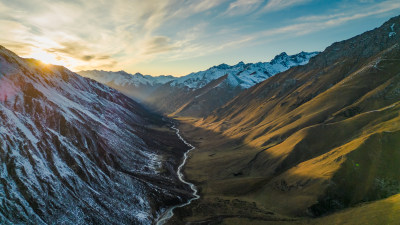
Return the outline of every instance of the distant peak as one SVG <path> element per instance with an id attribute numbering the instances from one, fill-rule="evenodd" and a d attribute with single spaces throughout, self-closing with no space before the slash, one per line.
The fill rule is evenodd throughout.
<path id="1" fill-rule="evenodd" d="M 283 52 L 278 55 L 275 57 L 284 57 L 288 56 L 286 52 Z"/>
<path id="2" fill-rule="evenodd" d="M 321 52 L 305 52 L 303 51 L 299 53 L 294 55 L 290 55 L 290 56 L 285 52 L 283 52 L 276 56 L 274 58 L 270 63 L 273 64 L 285 64 L 289 61 L 292 61 L 296 63 L 304 63 L 306 60 L 308 63 L 308 59 L 320 53 Z"/>
<path id="3" fill-rule="evenodd" d="M 283 60 L 283 59 L 288 58 L 288 56 L 286 52 L 284 52 L 280 53 L 281 54 L 275 56 L 273 60 L 270 62 L 273 64 Z"/>
<path id="4" fill-rule="evenodd" d="M 236 65 L 241 66 L 245 65 L 246 64 L 242 61 L 241 61 Z"/>
<path id="5" fill-rule="evenodd" d="M 144 75 L 138 72 L 133 75 L 136 76 L 144 77 Z"/>
<path id="6" fill-rule="evenodd" d="M 119 70 L 121 71 L 116 72 L 120 74 L 130 75 L 132 75 L 123 70 Z"/>
<path id="7" fill-rule="evenodd" d="M 224 63 L 221 64 L 217 66 L 214 66 L 214 68 L 221 69 L 226 69 L 230 67 L 230 66 Z"/>

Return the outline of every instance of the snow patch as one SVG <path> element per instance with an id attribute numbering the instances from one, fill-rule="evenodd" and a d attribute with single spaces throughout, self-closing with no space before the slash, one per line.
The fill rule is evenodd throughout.
<path id="1" fill-rule="evenodd" d="M 23 123 L 15 114 L 15 113 L 0 104 L 0 111 L 4 113 L 6 113 L 5 114 L 9 120 L 9 125 L 18 130 L 22 132 L 27 140 L 28 140 L 34 145 L 38 143 L 39 141 L 35 136 Z M 20 136 L 21 140 L 25 140 L 21 137 Z"/>
<path id="2" fill-rule="evenodd" d="M 391 28 L 391 32 L 389 32 L 389 38 L 390 38 L 396 35 L 396 32 L 394 32 L 395 23 L 394 23 L 389 27 Z"/>
<path id="3" fill-rule="evenodd" d="M 147 213 L 143 212 L 137 212 L 136 214 L 136 218 L 141 221 L 146 221 L 148 219 L 149 215 Z"/>

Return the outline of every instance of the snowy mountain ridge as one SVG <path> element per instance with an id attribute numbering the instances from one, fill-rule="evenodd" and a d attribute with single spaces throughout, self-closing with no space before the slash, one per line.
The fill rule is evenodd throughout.
<path id="1" fill-rule="evenodd" d="M 95 70 L 80 71 L 78 74 L 95 80 L 101 83 L 110 85 L 115 88 L 119 87 L 123 88 L 129 86 L 137 87 L 141 86 L 147 86 L 154 87 L 166 84 L 175 87 L 186 87 L 190 89 L 198 89 L 203 87 L 212 81 L 228 74 L 227 81 L 231 87 L 236 87 L 238 86 L 244 89 L 250 88 L 251 87 L 278 73 L 285 71 L 291 67 L 307 64 L 310 58 L 316 56 L 319 52 L 302 52 L 298 54 L 289 56 L 284 51 L 269 62 L 248 63 L 240 62 L 237 64 L 232 66 L 225 64 L 214 66 L 204 71 L 195 72 L 181 77 L 167 76 L 163 75 L 159 76 L 143 75 L 141 73 L 131 74 L 124 71 L 112 72 L 111 71 Z"/>
<path id="2" fill-rule="evenodd" d="M 302 52 L 298 54 L 289 56 L 284 52 L 275 57 L 271 62 L 246 63 L 240 61 L 237 65 L 230 66 L 226 64 L 222 64 L 209 68 L 208 70 L 192 73 L 186 76 L 180 77 L 174 80 L 170 84 L 171 86 L 184 87 L 191 89 L 198 89 L 205 86 L 213 80 L 215 80 L 225 75 L 228 75 L 227 82 L 230 86 L 235 87 L 239 86 L 244 89 L 250 88 L 256 84 L 261 82 L 276 74 L 287 70 L 292 67 L 307 64 L 310 58 L 315 56 L 320 52 Z"/>
<path id="3" fill-rule="evenodd" d="M 123 71 L 117 72 L 96 71 L 98 70 L 78 72 L 81 75 L 90 78 L 116 89 L 128 96 L 138 101 L 146 104 L 157 111 L 164 113 L 178 113 L 182 115 L 193 116 L 204 116 L 229 101 L 242 91 L 264 81 L 274 75 L 287 70 L 293 67 L 307 64 L 312 57 L 316 56 L 320 52 L 302 52 L 298 54 L 289 56 L 284 52 L 274 57 L 270 62 L 247 63 L 241 62 L 232 66 L 225 64 L 214 66 L 204 71 L 194 72 L 182 77 L 162 76 L 158 77 L 146 76 L 139 74 L 132 75 Z"/>
<path id="4" fill-rule="evenodd" d="M 144 75 L 140 73 L 130 74 L 124 71 L 120 71 L 116 72 L 99 70 L 89 70 L 85 71 L 81 71 L 77 73 L 81 75 L 95 80 L 101 83 L 107 84 L 112 83 L 119 86 L 126 86 L 131 85 L 137 87 L 143 85 L 154 86 L 164 84 L 175 79 L 175 77 L 168 75 L 169 76 L 164 75 L 158 76 Z"/>

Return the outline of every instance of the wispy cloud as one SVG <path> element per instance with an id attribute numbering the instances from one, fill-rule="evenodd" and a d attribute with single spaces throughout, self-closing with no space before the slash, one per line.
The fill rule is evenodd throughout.
<path id="1" fill-rule="evenodd" d="M 263 0 L 237 0 L 229 4 L 229 8 L 226 10 L 225 14 L 233 16 L 246 14 L 254 11 L 258 9 L 263 2 Z"/>
<path id="2" fill-rule="evenodd" d="M 191 9 L 192 11 L 197 13 L 198 12 L 202 12 L 208 10 L 217 6 L 224 2 L 224 0 L 219 1 L 211 0 L 198 0 L 197 3 L 193 4 L 190 5 L 193 6 L 189 8 L 189 10 Z"/>
<path id="3" fill-rule="evenodd" d="M 275 40 L 302 36 L 344 24 L 350 21 L 386 13 L 400 8 L 399 0 L 389 0 L 376 2 L 366 1 L 352 1 L 353 7 L 340 7 L 350 1 L 338 0 L 336 6 L 339 8 L 327 9 L 319 15 L 308 13 L 291 15 L 290 10 L 295 10 L 296 6 L 308 4 L 313 7 L 313 0 L 162 0 L 116 0 L 112 1 L 84 0 L 59 0 L 55 1 L 41 0 L 0 0 L 0 28 L 3 32 L 0 38 L 0 43 L 21 55 L 27 57 L 35 57 L 39 54 L 49 54 L 64 65 L 74 70 L 93 69 L 119 70 L 132 67 L 131 73 L 142 64 L 152 62 L 152 66 L 140 68 L 150 73 L 158 63 L 192 59 L 194 65 L 198 57 L 206 57 L 212 66 L 212 55 L 218 54 L 222 56 L 233 49 L 244 49 L 248 46 L 259 45 Z"/>
<path id="4" fill-rule="evenodd" d="M 28 57 L 39 51 L 44 51 L 55 55 L 63 61 L 65 65 L 77 70 L 90 67 L 97 66 L 104 68 L 104 65 L 118 66 L 115 61 L 123 61 L 125 57 L 141 57 L 132 52 L 140 52 L 147 55 L 172 50 L 171 46 L 166 46 L 167 37 L 163 39 L 158 35 L 153 35 L 154 31 L 167 20 L 168 13 L 166 9 L 172 1 L 126 1 L 122 0 L 110 1 L 56 1 L 52 2 L 41 0 L 34 0 L 27 2 L 12 1 L 0 1 L 0 27 L 5 33 L 0 39 L 5 44 L 22 55 Z"/>
<path id="5" fill-rule="evenodd" d="M 295 6 L 307 3 L 313 1 L 311 0 L 269 0 L 262 10 L 262 12 L 266 12 L 277 11 L 290 8 Z"/>
<path id="6" fill-rule="evenodd" d="M 152 37 L 149 41 L 148 39 L 144 45 L 144 54 L 154 54 L 171 51 L 172 50 L 177 48 L 177 46 L 171 43 L 170 38 L 163 36 L 155 36 L 157 37 Z"/>
<path id="7" fill-rule="evenodd" d="M 372 6 L 361 7 L 355 8 L 350 8 L 345 11 L 341 11 L 340 13 L 318 15 L 314 15 L 299 17 L 293 19 L 290 25 L 283 26 L 276 28 L 258 32 L 253 34 L 254 40 L 257 40 L 259 44 L 259 42 L 265 42 L 280 39 L 292 38 L 295 37 L 302 36 L 342 25 L 351 21 L 366 18 L 371 16 L 383 14 L 400 8 L 400 3 L 396 0 L 388 0 Z"/>

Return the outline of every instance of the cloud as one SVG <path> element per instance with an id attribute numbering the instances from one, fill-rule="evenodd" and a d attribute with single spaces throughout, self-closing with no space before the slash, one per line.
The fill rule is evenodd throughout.
<path id="1" fill-rule="evenodd" d="M 195 12 L 196 13 L 205 11 L 215 7 L 221 4 L 221 3 L 225 1 L 223 0 L 218 1 L 214 0 L 197 0 L 197 4 L 193 4 L 191 8 L 193 12 Z"/>
<path id="2" fill-rule="evenodd" d="M 86 52 L 90 51 L 86 46 L 79 42 L 62 42 L 58 44 L 62 46 L 60 47 L 54 48 L 50 48 L 46 51 L 53 53 L 63 53 L 68 55 L 71 56 L 83 55 Z"/>
<path id="3" fill-rule="evenodd" d="M 177 48 L 178 47 L 172 44 L 171 43 L 169 38 L 164 36 L 155 36 L 157 37 L 153 37 L 145 42 L 145 49 L 144 54 L 147 54 L 145 55 L 160 53 L 169 51 Z"/>
<path id="4" fill-rule="evenodd" d="M 364 18 L 389 12 L 400 8 L 400 2 L 394 0 L 390 0 L 371 6 L 366 7 L 349 9 L 340 13 L 324 15 L 315 15 L 297 18 L 293 20 L 293 24 L 261 32 L 256 35 L 260 38 L 270 37 L 275 36 L 279 36 L 280 39 L 286 35 L 291 37 L 296 36 L 300 36 L 341 25 L 348 22 Z"/>
<path id="5" fill-rule="evenodd" d="M 174 51 L 181 45 L 176 43 L 183 40 L 179 38 L 171 39 L 175 35 L 160 35 L 157 31 L 173 20 L 177 24 L 177 18 L 189 17 L 197 13 L 203 13 L 216 7 L 227 1 L 201 0 L 196 1 L 182 0 L 145 1 L 139 0 L 121 0 L 109 1 L 83 0 L 59 1 L 36 0 L 27 1 L 19 0 L 0 0 L 0 29 L 6 31 L 0 38 L 0 42 L 10 47 L 19 54 L 27 57 L 32 56 L 34 52 L 46 52 L 65 61 L 65 65 L 73 69 L 100 65 L 104 70 L 106 65 L 123 66 L 122 62 L 138 62 L 155 58 L 164 53 Z"/>
<path id="6" fill-rule="evenodd" d="M 85 61 L 90 61 L 96 57 L 92 55 L 86 55 L 80 58 Z"/>
<path id="7" fill-rule="evenodd" d="M 264 12 L 269 12 L 283 10 L 292 7 L 310 2 L 312 0 L 269 0 L 268 2 L 261 11 Z"/>
<path id="8" fill-rule="evenodd" d="M 218 35 L 224 36 L 228 36 L 231 38 L 216 41 L 192 44 L 188 43 L 182 48 L 183 50 L 176 54 L 169 56 L 172 59 L 184 59 L 202 56 L 227 49 L 238 48 L 243 48 L 247 46 L 254 46 L 258 44 L 265 43 L 273 41 L 302 36 L 341 25 L 351 21 L 381 14 L 400 8 L 400 2 L 394 1 L 387 1 L 371 6 L 352 8 L 349 9 L 340 13 L 317 15 L 298 17 L 292 19 L 289 25 L 277 27 L 250 33 L 241 32 L 241 30 L 227 29 L 226 32 L 222 32 Z"/>
<path id="9" fill-rule="evenodd" d="M 58 0 L 54 1 L 42 0 L 0 0 L 0 30 L 4 31 L 0 37 L 0 43 L 24 57 L 32 57 L 41 53 L 49 54 L 56 60 L 73 70 L 88 69 L 116 69 L 135 68 L 135 65 L 156 63 L 180 60 L 188 60 L 197 57 L 220 54 L 228 51 L 274 40 L 304 35 L 343 24 L 350 21 L 384 13 L 400 8 L 400 2 L 393 0 L 372 2 L 363 0 L 352 1 L 353 7 L 343 7 L 321 12 L 321 15 L 312 15 L 308 12 L 299 18 L 282 10 L 312 2 L 312 0 L 165 0 L 117 0 L 111 1 L 99 0 Z M 342 0 L 338 3 L 349 2 L 351 0 Z"/>
<path id="10" fill-rule="evenodd" d="M 116 65 L 112 60 L 122 60 L 133 52 L 143 52 L 138 44 L 152 38 L 152 32 L 164 23 L 167 15 L 165 8 L 171 1 L 167 0 L 161 2 L 151 1 L 137 1 L 117 0 L 112 2 L 106 1 L 56 1 L 34 0 L 28 1 L 14 0 L 0 1 L 0 29 L 6 31 L 0 38 L 2 43 L 13 48 L 18 54 L 28 57 L 37 52 L 47 52 L 67 62 L 66 65 L 73 69 L 84 66 L 90 61 L 90 66 L 99 65 Z M 161 52 L 161 43 L 153 42 L 152 53 Z"/>
<path id="11" fill-rule="evenodd" d="M 169 18 L 180 18 L 178 19 L 186 18 L 197 15 L 197 14 L 209 11 L 223 4 L 229 0 L 195 0 L 197 1 L 189 0 L 178 0 L 174 2 L 173 2 L 168 9 L 169 13 Z"/>
<path id="12" fill-rule="evenodd" d="M 259 7 L 263 1 L 264 0 L 237 0 L 231 3 L 230 3 L 229 7 L 226 11 L 225 14 L 230 16 L 241 15 L 249 13 L 259 8 Z"/>

